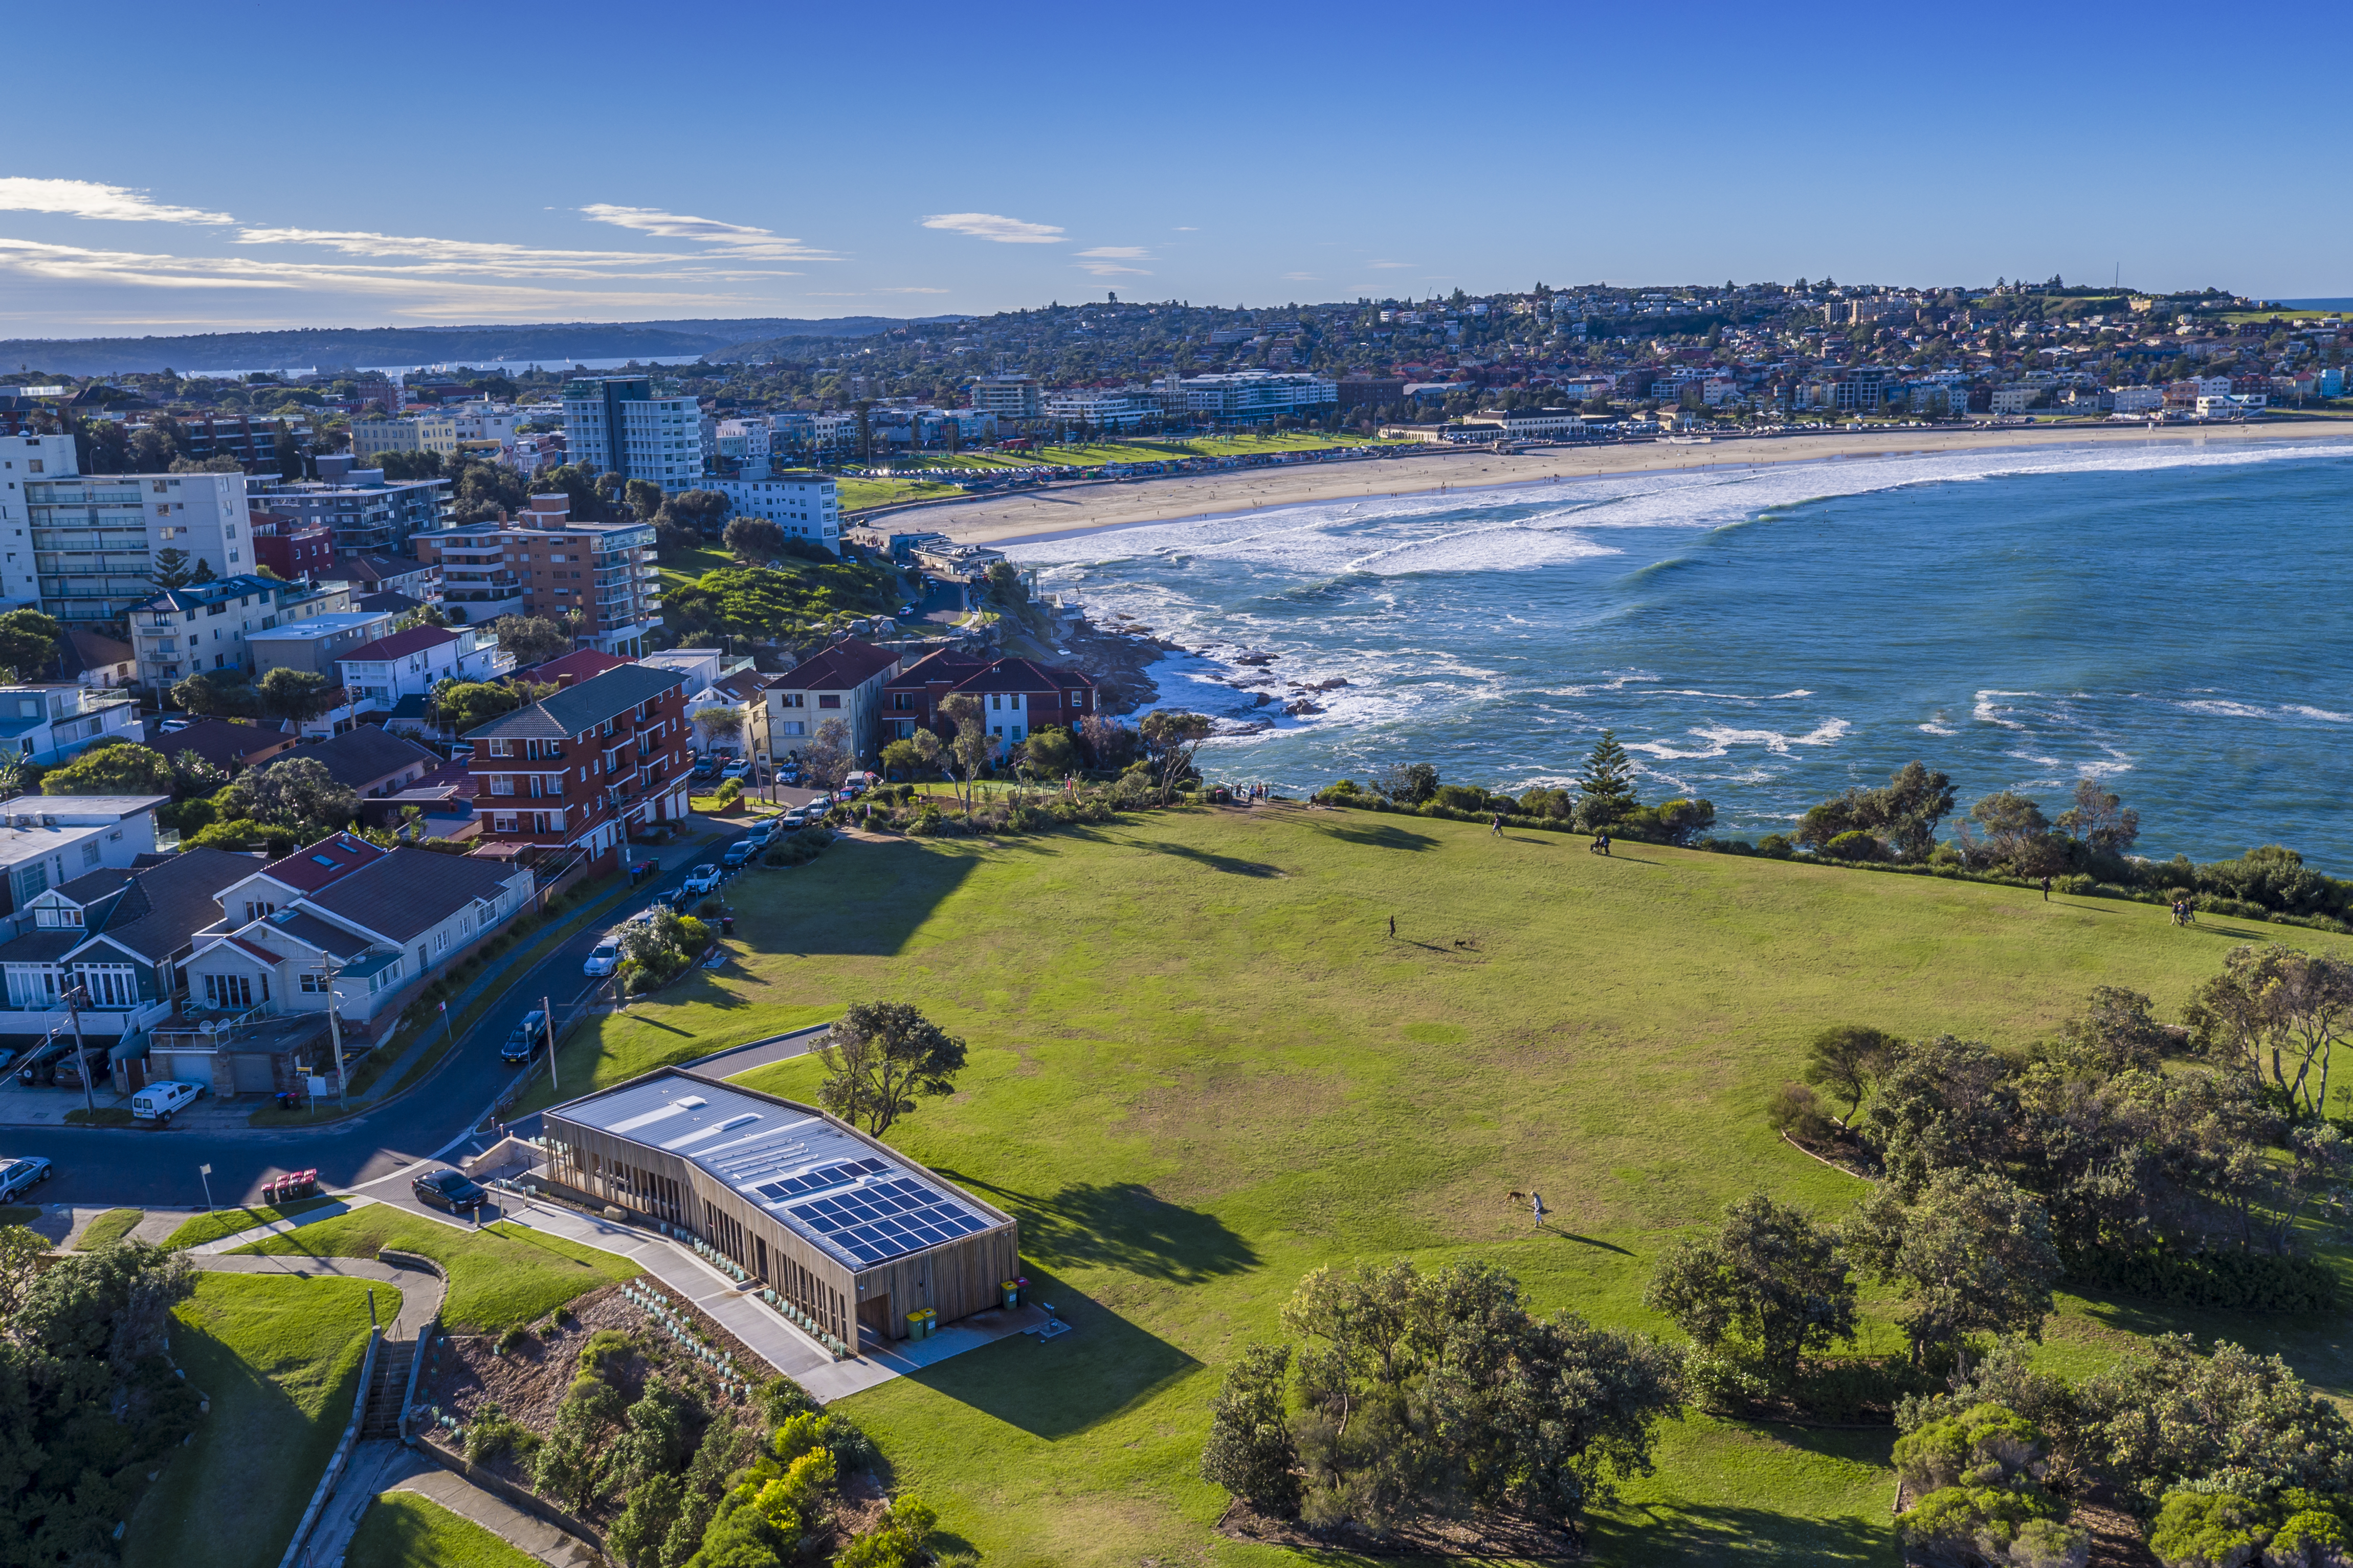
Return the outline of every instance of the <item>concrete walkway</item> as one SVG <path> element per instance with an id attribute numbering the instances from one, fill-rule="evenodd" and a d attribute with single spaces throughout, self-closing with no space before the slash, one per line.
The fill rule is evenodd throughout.
<path id="1" fill-rule="evenodd" d="M 714 1081 L 721 1081 L 773 1064 L 809 1054 L 821 1045 L 831 1026 L 820 1025 L 749 1043 L 682 1064 L 681 1070 Z"/>
<path id="2" fill-rule="evenodd" d="M 336 1489 L 313 1527 L 297 1568 L 340 1568 L 361 1521 L 380 1493 L 419 1473 L 437 1467 L 396 1438 L 365 1439 L 355 1445 Z"/>
<path id="3" fill-rule="evenodd" d="M 191 1253 L 201 1257 L 222 1255 L 254 1243 L 353 1211 L 380 1201 L 361 1194 L 343 1194 L 338 1200 L 289 1217 L 248 1228 L 189 1248 Z"/>
<path id="4" fill-rule="evenodd" d="M 586 1542 L 472 1485 L 456 1473 L 419 1461 L 427 1467 L 397 1480 L 389 1489 L 411 1491 L 488 1529 L 521 1551 L 553 1568 L 577 1568 L 601 1561 L 598 1553 Z"/>

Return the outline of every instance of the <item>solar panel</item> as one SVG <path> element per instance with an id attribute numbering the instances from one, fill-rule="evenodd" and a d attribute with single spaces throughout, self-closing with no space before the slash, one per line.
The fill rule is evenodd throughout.
<path id="1" fill-rule="evenodd" d="M 902 1177 L 787 1205 L 786 1214 L 864 1263 L 873 1263 L 980 1232 L 987 1225 L 920 1182 Z"/>
<path id="2" fill-rule="evenodd" d="M 773 1204 L 797 1195 L 844 1185 L 861 1176 L 887 1172 L 891 1167 L 881 1160 L 870 1158 L 864 1160 L 837 1163 L 761 1185 L 753 1190 Z"/>

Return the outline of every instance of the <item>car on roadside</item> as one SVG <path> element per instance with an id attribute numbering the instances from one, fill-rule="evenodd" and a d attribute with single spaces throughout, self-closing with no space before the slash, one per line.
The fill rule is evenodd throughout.
<path id="1" fill-rule="evenodd" d="M 478 1208 L 489 1198 L 488 1191 L 482 1185 L 453 1169 L 444 1168 L 419 1174 L 411 1180 L 412 1192 L 418 1200 L 429 1205 L 445 1208 L 454 1213 L 471 1208 Z"/>
<path id="2" fill-rule="evenodd" d="M 14 1158 L 0 1156 L 0 1204 L 14 1204 L 23 1197 L 33 1186 L 47 1181 L 53 1173 L 51 1163 L 47 1158 L 37 1156 Z"/>
<path id="3" fill-rule="evenodd" d="M 526 1062 L 545 1045 L 546 1014 L 534 1008 L 516 1026 L 501 1047 L 501 1059 L 511 1065 Z"/>
<path id="4" fill-rule="evenodd" d="M 714 778 L 718 775 L 721 764 L 715 756 L 706 756 L 694 763 L 690 772 L 693 778 L 706 780 Z"/>
<path id="5" fill-rule="evenodd" d="M 747 761 L 739 759 L 729 763 L 721 769 L 720 775 L 723 780 L 743 780 L 747 778 L 751 772 L 752 764 Z"/>
<path id="6" fill-rule="evenodd" d="M 688 895 L 706 894 L 716 889 L 721 880 L 720 869 L 716 864 L 707 863 L 695 867 L 689 872 L 682 884 L 682 892 Z"/>
<path id="7" fill-rule="evenodd" d="M 762 846 L 765 841 L 745 838 L 730 845 L 723 854 L 721 863 L 723 868 L 729 870 L 739 869 Z"/>
<path id="8" fill-rule="evenodd" d="M 102 1045 L 86 1051 L 70 1050 L 57 1062 L 54 1081 L 61 1088 L 79 1089 L 85 1087 L 85 1077 L 93 1084 L 111 1082 L 113 1065 L 106 1048 Z"/>
<path id="9" fill-rule="evenodd" d="M 601 978 L 614 974 L 620 961 L 620 951 L 617 941 L 606 940 L 596 944 L 584 963 L 584 975 L 594 978 Z"/>
<path id="10" fill-rule="evenodd" d="M 135 1121 L 151 1121 L 159 1129 L 168 1126 L 173 1116 L 177 1110 L 201 1098 L 206 1091 L 205 1086 L 180 1080 L 161 1079 L 152 1081 L 133 1093 L 131 1112 Z"/>
<path id="11" fill-rule="evenodd" d="M 895 613 L 895 618 L 903 620 L 913 618 L 917 615 L 917 606 L 912 603 L 901 605 Z"/>

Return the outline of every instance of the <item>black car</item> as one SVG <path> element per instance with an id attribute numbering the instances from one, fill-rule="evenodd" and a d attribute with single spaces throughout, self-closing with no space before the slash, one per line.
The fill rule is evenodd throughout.
<path id="1" fill-rule="evenodd" d="M 421 1202 L 454 1211 L 480 1207 L 488 1198 L 487 1189 L 456 1170 L 442 1169 L 413 1177 L 411 1185 L 414 1194 Z"/>
<path id="2" fill-rule="evenodd" d="M 545 1014 L 534 1008 L 512 1031 L 501 1049 L 501 1059 L 512 1066 L 527 1062 L 545 1043 Z"/>
<path id="3" fill-rule="evenodd" d="M 58 1064 L 73 1053 L 74 1047 L 70 1041 L 52 1041 L 29 1052 L 19 1066 L 18 1075 L 21 1082 L 29 1085 L 55 1085 Z"/>

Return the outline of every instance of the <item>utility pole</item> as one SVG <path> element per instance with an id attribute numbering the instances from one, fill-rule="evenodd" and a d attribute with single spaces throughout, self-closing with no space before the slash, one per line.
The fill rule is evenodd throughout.
<path id="1" fill-rule="evenodd" d="M 91 1121 L 95 1121 L 94 1097 L 91 1086 L 94 1075 L 79 1018 L 79 1005 L 88 995 L 79 983 L 66 989 L 64 998 L 68 1005 L 72 1031 L 76 1043 L 77 1059 L 85 1096 L 85 1109 Z"/>
<path id="2" fill-rule="evenodd" d="M 335 983 L 338 976 L 334 958 L 329 953 L 322 966 L 327 981 L 327 1006 L 333 1053 L 337 1070 L 337 1090 L 339 1108 L 347 1104 L 347 1078 L 340 1032 L 340 1024 Z"/>

